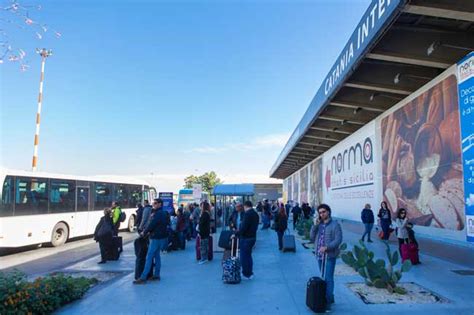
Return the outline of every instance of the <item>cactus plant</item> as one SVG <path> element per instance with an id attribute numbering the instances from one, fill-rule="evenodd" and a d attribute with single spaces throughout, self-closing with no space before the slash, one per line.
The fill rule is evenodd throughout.
<path id="1" fill-rule="evenodd" d="M 411 263 L 408 259 L 404 262 L 399 270 L 395 270 L 395 267 L 399 261 L 399 257 L 398 252 L 391 252 L 389 245 L 385 243 L 388 264 L 384 259 L 377 259 L 374 263 L 374 253 L 367 248 L 363 242 L 359 242 L 360 246 L 354 244 L 353 251 L 347 251 L 347 244 L 342 244 L 340 248 L 342 253 L 341 256 L 343 262 L 350 266 L 363 277 L 367 285 L 386 289 L 391 293 L 405 294 L 407 292 L 401 287 L 397 286 L 397 284 L 400 280 L 403 272 L 409 271 L 411 267 Z"/>

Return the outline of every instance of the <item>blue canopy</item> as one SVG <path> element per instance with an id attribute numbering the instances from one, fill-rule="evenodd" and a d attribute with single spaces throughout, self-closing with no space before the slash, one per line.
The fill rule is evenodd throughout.
<path id="1" fill-rule="evenodd" d="M 255 192 L 255 189 L 254 184 L 222 184 L 220 185 L 216 185 L 213 190 L 213 195 L 222 196 L 253 196 Z"/>

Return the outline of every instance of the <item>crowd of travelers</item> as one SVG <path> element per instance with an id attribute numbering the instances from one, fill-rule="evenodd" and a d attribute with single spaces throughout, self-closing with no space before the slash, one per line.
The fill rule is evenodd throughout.
<path id="1" fill-rule="evenodd" d="M 289 219 L 292 214 L 293 230 L 297 228 L 298 222 L 303 219 L 307 220 L 313 218 L 309 239 L 314 243 L 314 251 L 319 271 L 325 265 L 324 278 L 326 285 L 326 293 L 327 309 L 334 301 L 334 272 L 340 246 L 343 238 L 341 225 L 332 218 L 330 205 L 322 204 L 313 208 L 308 204 L 289 201 L 285 204 L 277 201 L 264 200 L 257 203 L 255 209 L 251 201 L 239 202 L 234 201 L 224 209 L 206 201 L 179 206 L 177 210 L 168 211 L 163 209 L 163 199 L 154 199 L 151 205 L 146 199 L 143 205 L 139 205 L 136 214 L 136 226 L 139 237 L 135 240 L 136 268 L 134 284 L 144 284 L 149 280 L 160 281 L 161 255 L 169 251 L 185 249 L 187 241 L 196 240 L 196 254 L 200 265 L 212 260 L 212 234 L 216 232 L 216 228 L 223 223 L 229 227 L 231 241 L 237 240 L 240 245 L 240 257 L 243 279 L 250 280 L 254 278 L 252 253 L 256 246 L 258 225 L 262 224 L 261 230 L 274 229 L 277 235 L 278 249 L 282 252 L 284 235 L 289 232 Z M 384 200 L 377 214 L 380 230 L 377 237 L 386 242 L 394 231 L 399 243 L 399 251 L 403 260 L 410 259 L 414 263 L 419 263 L 418 256 L 414 261 L 410 255 L 409 250 L 414 248 L 417 256 L 418 246 L 413 229 L 413 225 L 408 221 L 406 209 L 400 208 L 396 213 L 396 218 L 392 220 L 392 212 Z M 119 227 L 124 215 L 118 203 L 113 201 L 111 208 L 104 209 L 104 215 L 96 227 L 94 238 L 99 244 L 101 259 L 100 263 L 106 263 L 109 248 L 118 234 Z M 372 232 L 375 222 L 375 216 L 370 204 L 366 204 L 361 213 L 361 220 L 365 228 L 360 241 L 372 243 Z"/>

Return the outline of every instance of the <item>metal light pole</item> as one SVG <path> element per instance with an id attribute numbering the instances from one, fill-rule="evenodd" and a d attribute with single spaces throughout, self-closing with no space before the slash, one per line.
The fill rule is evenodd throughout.
<path id="1" fill-rule="evenodd" d="M 32 171 L 36 171 L 37 167 L 38 153 L 39 135 L 40 127 L 40 117 L 42 105 L 43 94 L 43 90 L 44 72 L 46 58 L 52 55 L 52 50 L 47 50 L 44 48 L 42 49 L 36 49 L 36 52 L 42 57 L 41 68 L 40 86 L 39 90 L 38 103 L 38 107 L 36 119 L 36 129 L 34 141 L 34 153 L 32 163 Z"/>

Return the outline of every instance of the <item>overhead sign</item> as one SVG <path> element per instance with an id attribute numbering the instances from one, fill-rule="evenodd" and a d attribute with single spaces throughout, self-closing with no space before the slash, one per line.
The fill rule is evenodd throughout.
<path id="1" fill-rule="evenodd" d="M 167 211 L 170 213 L 174 210 L 173 207 L 173 193 L 171 192 L 159 192 L 159 198 L 163 200 L 163 210 Z"/>
<path id="2" fill-rule="evenodd" d="M 472 52 L 459 62 L 457 69 L 459 102 L 461 135 L 462 147 L 462 154 L 464 182 L 464 189 L 467 241 L 474 242 L 474 52 Z"/>
<path id="3" fill-rule="evenodd" d="M 366 50 L 390 22 L 395 15 L 402 0 L 373 0 L 341 53 L 320 87 L 307 110 L 270 171 L 270 175 L 274 173 L 308 128 L 315 117 L 326 103 L 328 99 L 339 87 L 352 71 L 353 66 L 363 57 Z"/>
<path id="4" fill-rule="evenodd" d="M 200 184 L 193 184 L 193 198 L 199 200 L 201 199 L 202 195 L 202 185 Z"/>

